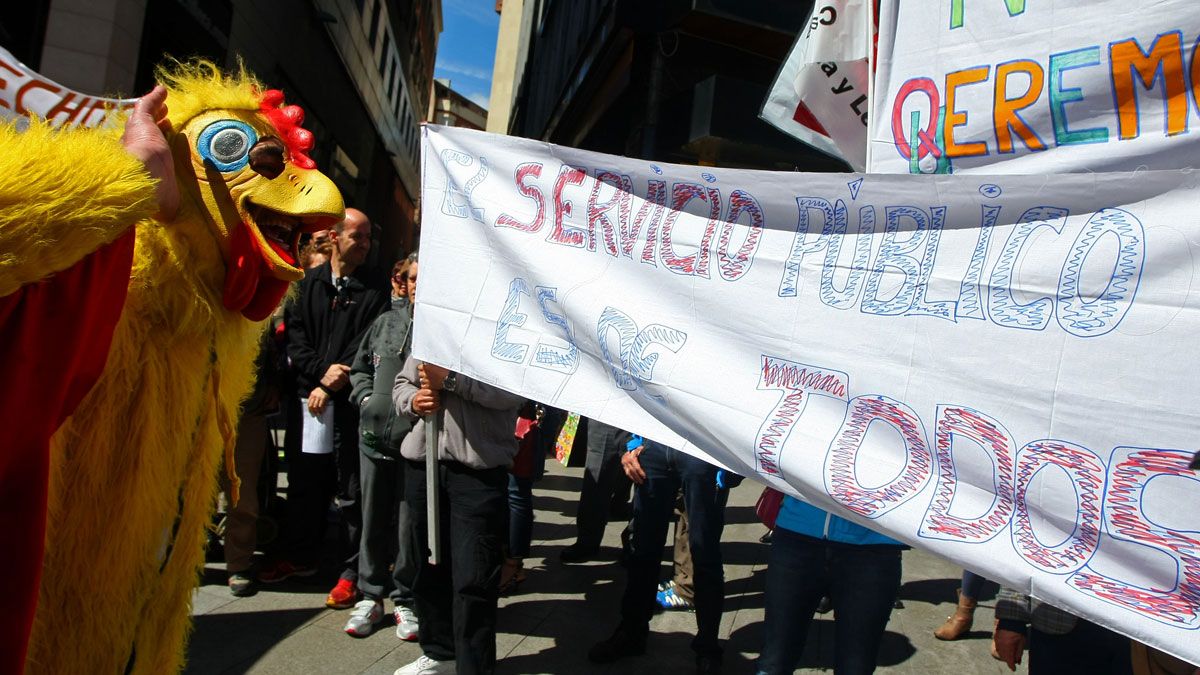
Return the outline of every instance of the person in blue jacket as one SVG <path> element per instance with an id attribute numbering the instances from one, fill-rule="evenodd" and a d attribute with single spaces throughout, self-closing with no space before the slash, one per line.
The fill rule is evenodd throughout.
<path id="1" fill-rule="evenodd" d="M 807 633 L 817 607 L 823 595 L 831 597 L 835 616 L 834 672 L 838 675 L 851 675 L 874 672 L 879 648 L 901 581 L 901 552 L 907 547 L 899 542 L 787 495 L 779 512 L 768 557 L 765 612 L 765 643 L 756 667 L 760 675 L 790 674 L 795 670 L 805 648 Z"/>

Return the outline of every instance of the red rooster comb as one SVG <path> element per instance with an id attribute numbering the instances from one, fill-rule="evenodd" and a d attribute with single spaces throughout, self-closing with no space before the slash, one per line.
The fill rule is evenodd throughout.
<path id="1" fill-rule="evenodd" d="M 314 138 L 311 132 L 301 127 L 304 117 L 304 111 L 297 105 L 284 105 L 284 95 L 281 90 L 273 89 L 263 92 L 260 102 L 260 110 L 276 129 L 289 152 L 290 162 L 303 169 L 316 169 L 316 163 L 306 154 L 314 147 Z"/>

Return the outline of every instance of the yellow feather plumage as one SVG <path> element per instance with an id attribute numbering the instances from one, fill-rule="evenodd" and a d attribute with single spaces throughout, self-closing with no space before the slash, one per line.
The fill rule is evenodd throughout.
<path id="1" fill-rule="evenodd" d="M 127 300 L 101 379 L 52 439 L 45 570 L 26 669 L 27 673 L 122 673 L 130 663 L 134 674 L 176 673 L 182 665 L 192 594 L 202 568 L 205 533 L 215 502 L 217 470 L 237 420 L 239 403 L 249 390 L 261 326 L 222 306 L 221 290 L 226 271 L 221 242 L 206 218 L 203 203 L 185 192 L 179 215 L 167 225 L 153 220 L 154 181 L 123 151 L 115 131 L 51 130 L 36 122 L 24 133 L 0 127 L 0 194 L 16 196 L 15 204 L 0 204 L 0 295 L 70 266 L 135 223 L 136 247 Z M 224 76 L 209 64 L 178 66 L 162 78 L 170 90 L 167 103 L 176 130 L 199 112 L 217 109 L 258 110 L 258 84 L 247 75 Z"/>

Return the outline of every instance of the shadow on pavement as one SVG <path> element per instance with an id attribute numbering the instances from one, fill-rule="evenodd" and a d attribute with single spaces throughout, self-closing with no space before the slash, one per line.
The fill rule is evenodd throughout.
<path id="1" fill-rule="evenodd" d="M 543 492 L 548 490 L 566 492 L 576 496 L 576 500 L 582 486 L 583 480 L 581 474 L 580 476 L 558 473 L 547 473 L 542 478 L 537 481 L 538 490 Z"/>
<path id="2" fill-rule="evenodd" d="M 533 653 L 507 656 L 497 664 L 497 673 L 506 674 L 553 673 L 589 674 L 616 673 L 623 675 L 657 675 L 693 672 L 695 668 L 694 654 L 689 647 L 694 634 L 680 631 L 666 632 L 652 631 L 648 637 L 645 655 L 623 658 L 612 664 L 597 665 L 587 661 L 586 654 L 593 643 L 608 636 L 609 630 L 597 630 L 597 623 L 584 623 L 576 626 L 579 635 L 573 639 L 557 638 L 552 646 Z M 726 645 L 723 671 L 729 673 L 753 673 L 753 661 Z"/>
<path id="3" fill-rule="evenodd" d="M 832 670 L 834 666 L 834 622 L 830 619 L 815 618 L 810 625 L 805 650 L 797 667 Z M 905 662 L 916 653 L 916 649 L 906 635 L 889 630 L 883 633 L 877 665 L 879 667 L 894 666 Z M 758 622 L 737 629 L 730 636 L 729 645 L 743 647 L 742 651 L 758 652 L 762 646 L 762 623 Z M 730 672 L 752 672 L 751 668 L 744 671 L 738 670 Z"/>
<path id="4" fill-rule="evenodd" d="M 210 613 L 194 617 L 194 632 L 188 647 L 188 663 L 184 671 L 186 675 L 209 675 L 213 673 L 238 674 L 247 672 L 261 657 L 264 647 L 269 648 L 322 612 L 324 607 L 233 613 Z M 254 635 L 256 639 L 250 642 L 245 639 L 245 635 Z"/>
<path id="5" fill-rule="evenodd" d="M 901 586 L 899 596 L 902 600 L 909 601 L 925 602 L 933 605 L 947 603 L 953 607 L 957 601 L 956 591 L 961 586 L 961 579 L 925 579 L 908 581 Z M 988 580 L 984 585 L 977 601 L 984 602 L 994 600 L 1000 587 L 995 583 Z"/>

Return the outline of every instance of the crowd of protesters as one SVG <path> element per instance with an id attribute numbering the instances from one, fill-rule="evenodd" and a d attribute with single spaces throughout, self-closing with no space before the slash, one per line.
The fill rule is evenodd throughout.
<path id="1" fill-rule="evenodd" d="M 348 610 L 345 633 L 364 638 L 387 623 L 389 601 L 397 639 L 419 642 L 422 655 L 395 675 L 493 673 L 496 663 L 497 598 L 520 590 L 533 531 L 534 491 L 567 413 L 411 357 L 415 302 L 420 302 L 418 254 L 396 260 L 387 279 L 367 266 L 373 227 L 366 213 L 350 208 L 343 223 L 309 238 L 300 254 L 307 275 L 271 322 L 258 362 L 259 384 L 243 408 L 235 457 L 242 482 L 240 502 L 225 506 L 224 549 L 230 593 L 241 596 L 292 577 L 313 576 L 322 557 L 338 559 L 339 579 L 326 598 L 328 608 Z M 742 478 L 669 446 L 587 419 L 585 472 L 577 511 L 576 541 L 558 553 L 564 565 L 595 559 L 609 519 L 624 522 L 622 563 L 626 571 L 620 613 L 610 634 L 586 652 L 590 662 L 607 663 L 644 654 L 654 611 L 685 609 L 695 611 L 697 631 L 691 643 L 698 673 L 720 673 L 723 660 L 719 632 L 725 594 L 721 545 L 728 493 Z M 834 673 L 872 673 L 882 638 L 900 589 L 903 543 L 767 488 L 755 509 L 768 528 L 764 642 L 755 669 L 762 674 L 792 673 L 799 665 L 815 613 L 834 611 Z M 1008 589 L 1000 590 L 991 655 L 1014 669 L 1027 653 L 1030 673 L 1132 673 L 1129 654 L 1141 647 L 1116 633 Z M 270 413 L 281 419 L 287 472 L 287 499 L 277 543 L 263 561 L 254 561 L 259 511 L 275 490 Z M 933 632 L 939 640 L 958 640 L 970 631 L 984 578 L 966 571 L 954 614 Z M 430 564 L 426 452 L 429 429 L 437 429 L 441 559 Z M 662 551 L 674 519 L 675 557 L 672 578 L 659 579 Z M 339 551 L 324 551 L 331 506 L 336 506 Z"/>

